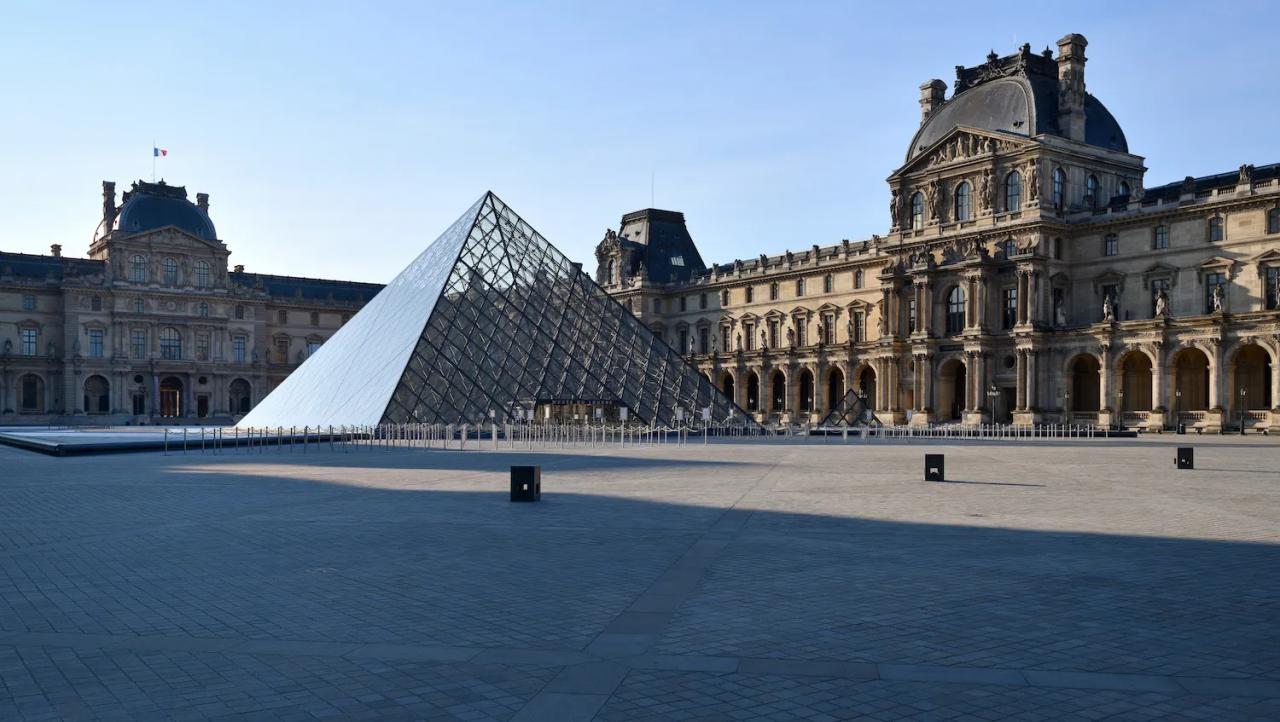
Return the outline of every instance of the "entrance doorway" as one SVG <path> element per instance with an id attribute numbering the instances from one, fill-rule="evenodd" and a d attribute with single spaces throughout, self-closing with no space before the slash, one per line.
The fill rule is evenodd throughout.
<path id="1" fill-rule="evenodd" d="M 182 415 L 182 400 L 183 384 L 177 377 L 166 377 L 160 383 L 160 416 L 165 417 L 177 417 Z"/>
<path id="2" fill-rule="evenodd" d="M 941 366 L 939 373 L 939 410 L 945 420 L 958 420 L 962 418 L 963 410 L 967 408 L 966 389 L 966 369 L 964 363 L 957 359 L 951 359 Z"/>
<path id="3" fill-rule="evenodd" d="M 210 398 L 208 394 L 199 394 L 197 397 L 197 416 L 200 418 L 207 418 L 209 415 L 209 400 Z"/>

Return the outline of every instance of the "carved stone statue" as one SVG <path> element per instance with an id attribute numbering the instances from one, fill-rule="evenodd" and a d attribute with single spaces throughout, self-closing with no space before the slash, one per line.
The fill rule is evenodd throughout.
<path id="1" fill-rule="evenodd" d="M 693 337 L 690 337 L 688 341 L 688 346 L 687 351 L 689 355 L 693 355 L 695 352 L 695 342 Z"/>
<path id="2" fill-rule="evenodd" d="M 887 335 L 887 318 L 882 305 L 881 305 L 877 323 L 878 332 L 881 337 Z"/>
<path id="3" fill-rule="evenodd" d="M 992 206 L 992 170 L 988 168 L 983 170 L 983 173 L 979 182 L 979 192 L 978 197 L 981 210 L 988 211 Z"/>
<path id="4" fill-rule="evenodd" d="M 56 358 L 57 354 L 57 348 L 54 342 L 50 341 L 47 345 L 46 352 L 47 350 L 47 356 L 51 358 Z"/>
<path id="5" fill-rule="evenodd" d="M 1039 164 L 1035 161 L 1031 161 L 1028 175 L 1029 177 L 1029 199 L 1035 202 L 1038 198 L 1040 184 L 1039 171 Z"/>
<path id="6" fill-rule="evenodd" d="M 1057 327 L 1065 327 L 1067 324 L 1067 319 L 1065 309 L 1063 304 L 1060 303 L 1056 305 L 1055 312 L 1055 319 Z"/>
<path id="7" fill-rule="evenodd" d="M 741 351 L 743 348 L 743 340 L 741 332 L 738 332 L 736 335 L 737 350 Z"/>
<path id="8" fill-rule="evenodd" d="M 891 217 L 891 229 L 897 229 L 900 224 L 900 195 L 898 189 L 891 189 L 890 211 Z"/>
<path id="9" fill-rule="evenodd" d="M 1103 321 L 1109 323 L 1114 321 L 1114 309 L 1111 297 L 1109 294 L 1104 297 L 1102 312 L 1103 316 Z"/>
<path id="10" fill-rule="evenodd" d="M 768 337 L 765 329 L 762 328 L 760 331 L 760 345 L 762 351 L 768 348 Z"/>
<path id="11" fill-rule="evenodd" d="M 1155 299 L 1155 318 L 1167 318 L 1169 314 L 1168 301 L 1167 293 L 1163 289 L 1159 289 L 1156 294 Z"/>
<path id="12" fill-rule="evenodd" d="M 796 344 L 796 333 L 793 327 L 788 327 L 786 333 L 788 343 L 789 347 L 794 348 Z"/>
<path id="13" fill-rule="evenodd" d="M 1252 174 L 1254 166 L 1250 164 L 1243 164 L 1240 166 L 1239 173 L 1238 184 L 1248 184 L 1252 182 Z"/>
<path id="14" fill-rule="evenodd" d="M 847 338 L 850 343 L 854 342 L 855 334 L 855 329 L 853 319 L 849 318 L 846 322 L 846 326 Z"/>
<path id="15" fill-rule="evenodd" d="M 821 322 L 817 326 L 817 337 L 820 344 L 824 344 L 825 334 L 825 327 Z"/>
<path id="16" fill-rule="evenodd" d="M 1221 285 L 1215 285 L 1212 292 L 1212 307 L 1214 313 L 1222 313 L 1224 310 L 1224 293 Z"/>
<path id="17" fill-rule="evenodd" d="M 11 354 L 13 346 L 12 340 L 6 338 L 3 345 L 3 350 L 2 354 L 5 356 L 9 356 Z"/>
<path id="18" fill-rule="evenodd" d="M 941 210 L 939 206 L 940 184 L 937 180 L 933 180 L 926 188 L 925 193 L 927 203 L 929 207 L 929 216 L 932 221 L 937 222 L 940 218 L 940 214 Z"/>
<path id="19" fill-rule="evenodd" d="M 718 353 L 718 338 L 714 335 L 712 335 L 711 342 L 711 351 L 713 354 Z"/>

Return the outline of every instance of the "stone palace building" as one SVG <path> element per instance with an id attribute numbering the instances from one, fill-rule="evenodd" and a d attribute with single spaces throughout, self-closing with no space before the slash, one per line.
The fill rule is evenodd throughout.
<path id="1" fill-rule="evenodd" d="M 199 192 L 193 204 L 182 187 L 138 181 L 116 205 L 115 183 L 103 182 L 103 215 L 84 259 L 64 257 L 58 244 L 48 256 L 0 252 L 0 423 L 81 423 L 101 424 L 229 422 L 245 414 L 382 287 L 378 285 L 248 273 L 240 266 L 228 267 L 229 249 L 218 237 L 209 215 L 209 195 Z"/>
<path id="2" fill-rule="evenodd" d="M 1029 44 L 1004 58 L 993 53 L 976 67 L 958 67 L 950 98 L 943 80 L 931 80 L 920 86 L 921 123 L 907 147 L 903 164 L 889 175 L 889 228 L 884 235 L 707 266 L 678 212 L 651 209 L 630 213 L 596 247 L 598 281 L 760 421 L 819 422 L 835 407 L 860 396 L 882 422 L 1083 422 L 1161 431 L 1179 422 L 1200 430 L 1280 427 L 1280 165 L 1241 165 L 1236 171 L 1148 187 L 1142 157 L 1133 153 L 1118 122 L 1085 87 L 1086 39 L 1074 33 L 1059 40 L 1057 52 L 1032 53 Z"/>

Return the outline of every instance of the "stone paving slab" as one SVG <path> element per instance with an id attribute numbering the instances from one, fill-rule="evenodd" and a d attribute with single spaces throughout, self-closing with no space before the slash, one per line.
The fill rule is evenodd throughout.
<path id="1" fill-rule="evenodd" d="M 1172 471 L 1173 439 L 999 444 L 784 443 L 529 452 L 390 451 L 110 457 L 56 459 L 0 447 L 0 719 L 776 719 L 1280 719 L 1280 481 L 1273 439 L 1196 438 L 1198 470 Z M 507 466 L 530 462 L 544 465 L 544 503 L 514 506 L 505 500 Z M 923 483 L 918 462 L 924 451 L 944 451 L 955 484 Z"/>

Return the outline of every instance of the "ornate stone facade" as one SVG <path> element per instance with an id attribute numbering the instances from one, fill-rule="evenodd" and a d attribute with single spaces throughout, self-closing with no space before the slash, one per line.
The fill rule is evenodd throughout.
<path id="1" fill-rule="evenodd" d="M 1058 52 L 1031 53 L 1029 46 L 972 68 L 958 67 L 955 92 L 949 100 L 940 79 L 921 85 L 922 120 L 901 167 L 891 173 L 888 234 L 695 269 L 687 279 L 653 278 L 645 271 L 664 255 L 627 230 L 609 232 L 597 251 L 599 281 L 761 421 L 819 422 L 845 395 L 863 393 L 880 420 L 899 422 L 1082 422 L 1162 431 L 1180 422 L 1199 430 L 1280 427 L 1280 163 L 1147 188 L 1143 158 L 1131 153 L 1119 124 L 1085 88 L 1085 38 L 1072 34 L 1058 41 Z"/>
<path id="2" fill-rule="evenodd" d="M 160 183 L 136 182 L 117 208 L 114 183 L 103 182 L 103 217 L 85 258 L 64 258 L 58 244 L 48 256 L 0 252 L 0 423 L 128 423 L 229 422 L 244 414 L 382 288 L 378 285 L 247 273 L 239 266 L 228 268 L 229 249 L 218 237 L 208 213 L 209 197 L 201 192 L 191 204 L 184 189 Z"/>

